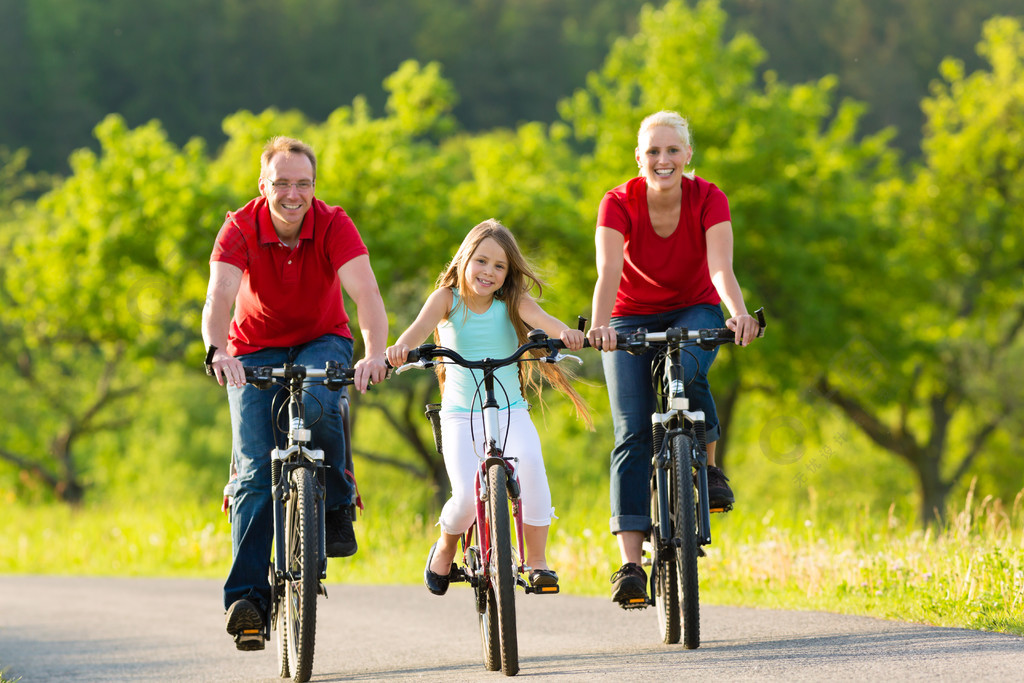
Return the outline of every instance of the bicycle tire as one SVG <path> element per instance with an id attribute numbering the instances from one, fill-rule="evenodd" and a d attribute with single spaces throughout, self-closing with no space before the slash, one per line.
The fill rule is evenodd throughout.
<path id="1" fill-rule="evenodd" d="M 286 612 L 284 605 L 284 595 L 278 584 L 274 563 L 272 561 L 269 571 L 269 582 L 272 588 L 272 621 L 276 636 L 278 669 L 280 678 L 289 678 L 291 674 L 288 650 L 286 620 L 283 616 Z"/>
<path id="2" fill-rule="evenodd" d="M 501 650 L 499 636 L 498 610 L 494 591 L 487 582 L 481 582 L 479 588 L 483 593 L 481 599 L 484 605 L 484 610 L 478 614 L 482 641 L 485 667 L 488 671 L 497 671 L 501 669 Z"/>
<path id="3" fill-rule="evenodd" d="M 311 676 L 315 644 L 316 606 L 319 579 L 318 574 L 319 525 L 315 475 L 311 469 L 300 467 L 292 470 L 292 490 L 286 508 L 287 561 L 289 577 L 286 577 L 285 590 L 286 639 L 293 680 L 299 682 L 308 681 Z"/>
<path id="4" fill-rule="evenodd" d="M 666 549 L 659 544 L 658 531 L 661 517 L 656 476 L 651 477 L 651 508 L 652 526 L 651 537 L 652 559 L 651 565 L 652 579 L 659 630 L 662 640 L 666 644 L 677 644 L 680 638 L 680 608 L 675 554 Z"/>
<path id="5" fill-rule="evenodd" d="M 507 472 L 503 463 L 494 463 L 488 469 L 488 512 L 491 547 L 490 568 L 490 579 L 494 594 L 497 617 L 501 659 L 501 669 L 505 676 L 514 676 L 519 670 L 515 604 L 515 582 L 516 572 L 513 565 L 509 508 Z"/>
<path id="6" fill-rule="evenodd" d="M 682 617 L 682 639 L 685 649 L 697 649 L 700 644 L 698 561 L 699 549 L 697 538 L 696 506 L 691 455 L 693 440 L 685 434 L 675 435 L 670 443 L 672 468 L 670 474 L 673 517 L 673 534 L 681 540 L 675 550 L 678 584 L 678 596 Z"/>

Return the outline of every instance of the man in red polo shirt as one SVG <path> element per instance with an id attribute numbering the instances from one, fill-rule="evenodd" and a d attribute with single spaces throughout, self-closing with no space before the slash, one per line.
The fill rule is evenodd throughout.
<path id="1" fill-rule="evenodd" d="M 203 341 L 212 348 L 211 367 L 219 383 L 228 387 L 237 488 L 231 508 L 233 563 L 223 590 L 228 629 L 240 650 L 264 649 L 264 640 L 239 637 L 244 630 L 264 628 L 270 601 L 268 574 L 273 533 L 269 452 L 276 447 L 272 408 L 275 392 L 259 390 L 245 382 L 244 366 L 290 363 L 322 368 L 329 359 L 351 366 L 353 342 L 343 298 L 343 290 L 355 302 L 366 355 L 355 364 L 355 388 L 361 392 L 386 377 L 385 352 L 388 330 L 387 316 L 365 246 L 355 226 L 344 210 L 315 199 L 316 156 L 308 144 L 278 136 L 267 143 L 261 156 L 260 195 L 237 211 L 229 212 L 215 242 L 210 263 L 211 272 L 202 324 Z M 312 427 L 314 443 L 324 450 L 327 467 L 326 534 L 327 554 L 332 557 L 350 556 L 358 550 L 354 530 L 354 486 L 345 475 L 345 437 L 337 394 L 330 394 L 325 387 L 311 387 L 312 405 L 321 404 L 324 412 Z"/>

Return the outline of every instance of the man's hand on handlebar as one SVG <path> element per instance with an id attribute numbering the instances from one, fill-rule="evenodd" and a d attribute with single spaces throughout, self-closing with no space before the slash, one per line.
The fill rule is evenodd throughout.
<path id="1" fill-rule="evenodd" d="M 384 381 L 387 375 L 387 368 L 386 359 L 384 354 L 365 357 L 356 363 L 353 367 L 355 371 L 353 386 L 361 393 L 366 393 L 370 384 L 375 384 Z"/>
<path id="2" fill-rule="evenodd" d="M 751 314 L 743 314 L 724 321 L 725 325 L 736 333 L 735 339 L 735 343 L 740 346 L 747 346 L 758 336 L 761 328 L 757 320 Z"/>

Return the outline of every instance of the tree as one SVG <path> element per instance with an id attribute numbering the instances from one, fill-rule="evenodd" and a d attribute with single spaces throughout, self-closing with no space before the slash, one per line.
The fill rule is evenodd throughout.
<path id="1" fill-rule="evenodd" d="M 0 313 L 5 363 L 1 369 L 12 405 L 18 405 L 24 419 L 11 421 L 0 440 L 0 457 L 64 501 L 78 503 L 86 491 L 88 464 L 77 455 L 77 446 L 94 435 L 127 426 L 134 411 L 126 399 L 136 396 L 148 373 L 159 370 L 161 363 L 178 361 L 194 339 L 205 278 L 195 267 L 209 247 L 201 226 L 211 224 L 224 204 L 223 195 L 207 180 L 203 145 L 196 141 L 177 151 L 156 122 L 129 132 L 122 119 L 112 115 L 95 129 L 102 152 L 79 151 L 71 160 L 73 175 L 4 227 L 2 295 L 5 305 Z"/>
<path id="2" fill-rule="evenodd" d="M 829 373 L 819 381 L 819 392 L 856 422 L 873 441 L 908 463 L 918 477 L 923 521 L 944 516 L 946 499 L 1000 432 L 1009 433 L 1013 451 L 1001 457 L 1020 457 L 1021 413 L 1024 403 L 1020 389 L 1024 379 L 1024 302 L 1019 294 L 1024 267 L 1024 247 L 1020 227 L 1024 222 L 1024 35 L 1020 21 L 1003 18 L 987 21 L 978 51 L 992 67 L 967 75 L 961 62 L 949 58 L 941 66 L 942 81 L 935 82 L 923 106 L 927 119 L 922 160 L 907 181 L 895 180 L 880 187 L 880 201 L 893 220 L 887 228 L 899 237 L 890 265 L 887 292 L 892 301 L 884 311 L 900 319 L 904 338 L 882 337 L 865 327 L 862 332 L 881 358 L 872 382 L 855 387 Z M 1021 482 L 1010 482 L 1002 493 L 1013 495 Z"/>

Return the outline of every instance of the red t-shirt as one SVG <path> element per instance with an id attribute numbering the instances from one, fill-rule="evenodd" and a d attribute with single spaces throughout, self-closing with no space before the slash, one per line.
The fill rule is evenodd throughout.
<path id="1" fill-rule="evenodd" d="M 640 315 L 665 312 L 699 304 L 720 304 L 720 298 L 711 281 L 707 261 L 706 229 L 730 219 L 728 200 L 723 192 L 713 184 L 701 178 L 682 178 L 682 198 L 679 222 L 676 230 L 668 237 L 661 237 L 654 232 L 648 209 L 646 179 L 637 177 L 607 192 L 598 209 L 597 226 L 616 230 L 624 234 L 624 260 L 622 276 L 612 313 L 613 316 Z"/>
<path id="2" fill-rule="evenodd" d="M 353 222 L 342 209 L 315 199 L 304 217 L 297 246 L 292 250 L 281 242 L 274 229 L 266 198 L 259 196 L 237 211 L 228 213 L 214 245 L 211 260 L 224 262 L 240 268 L 243 272 L 228 340 L 228 352 L 235 357 L 269 347 L 289 347 L 303 344 L 326 334 L 335 334 L 351 338 L 338 271 L 346 262 L 368 252 Z"/>

